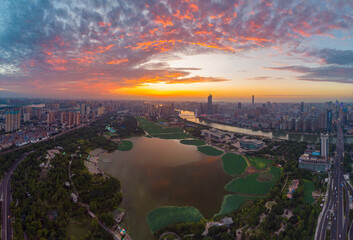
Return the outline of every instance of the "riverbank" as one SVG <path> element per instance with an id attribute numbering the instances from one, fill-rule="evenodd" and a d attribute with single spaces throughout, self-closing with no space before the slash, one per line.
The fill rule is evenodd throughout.
<path id="1" fill-rule="evenodd" d="M 195 117 L 194 112 L 186 111 L 181 111 L 179 117 L 191 122 L 205 126 L 218 129 L 223 131 L 227 131 L 240 134 L 252 136 L 258 136 L 266 138 L 282 140 L 286 140 L 300 142 L 306 142 L 311 144 L 315 144 L 320 142 L 320 136 L 311 134 L 307 134 L 293 133 L 292 132 L 288 133 L 277 131 L 272 131 L 268 132 L 260 130 L 254 130 L 242 127 L 236 127 L 231 125 L 227 125 L 222 123 L 210 122 L 206 122 L 199 119 Z M 350 136 L 345 136 L 344 141 L 349 144 L 353 142 L 353 135 L 348 135 Z M 333 135 L 330 139 L 330 142 L 334 144 L 336 142 L 336 138 Z"/>

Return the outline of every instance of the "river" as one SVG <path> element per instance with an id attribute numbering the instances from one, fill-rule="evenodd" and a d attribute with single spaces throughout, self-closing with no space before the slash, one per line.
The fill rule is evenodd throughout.
<path id="1" fill-rule="evenodd" d="M 180 144 L 179 140 L 168 140 L 156 138 L 138 137 L 129 139 L 133 142 L 133 149 L 125 152 L 121 151 L 117 151 L 103 154 L 99 162 L 99 167 L 105 172 L 119 179 L 122 183 L 123 199 L 122 206 L 126 211 L 126 217 L 123 222 L 122 226 L 126 228 L 133 239 L 142 239 L 147 240 L 152 238 L 146 219 L 148 213 L 155 208 L 163 206 L 195 206 L 207 219 L 220 211 L 223 198 L 227 193 L 224 187 L 232 178 L 224 173 L 220 157 L 215 157 L 207 156 L 199 152 L 195 146 L 192 146 Z"/>
<path id="2" fill-rule="evenodd" d="M 195 117 L 194 112 L 190 111 L 185 111 L 181 110 L 179 116 L 189 121 L 193 122 L 214 128 L 227 131 L 239 133 L 249 135 L 263 136 L 268 138 L 286 140 L 297 141 L 301 142 L 302 141 L 310 143 L 319 143 L 320 139 L 319 135 L 311 134 L 288 133 L 276 131 L 266 131 L 256 130 L 245 128 L 226 125 L 224 124 L 208 122 L 199 119 L 199 118 Z M 345 136 L 344 140 L 346 144 L 347 143 L 353 143 L 353 136 Z M 334 137 L 330 137 L 330 143 L 336 143 L 336 138 Z"/>

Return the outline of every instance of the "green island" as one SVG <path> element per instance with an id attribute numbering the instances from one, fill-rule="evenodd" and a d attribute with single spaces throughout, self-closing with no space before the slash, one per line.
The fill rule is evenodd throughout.
<path id="1" fill-rule="evenodd" d="M 223 200 L 221 209 L 219 213 L 217 214 L 223 215 L 228 214 L 235 210 L 239 208 L 247 201 L 256 199 L 258 197 L 248 196 L 244 196 L 232 194 L 227 194 L 224 198 Z"/>
<path id="2" fill-rule="evenodd" d="M 163 206 L 165 207 L 160 207 L 153 210 L 148 214 L 147 219 L 149 225 L 152 233 L 154 233 L 160 229 L 164 227 L 168 226 L 172 224 L 183 223 L 198 222 L 204 218 L 198 209 L 190 206 L 181 207 L 171 206 Z"/>
<path id="3" fill-rule="evenodd" d="M 143 117 L 136 117 L 137 120 L 139 124 L 139 127 L 146 131 L 150 136 L 165 139 L 181 139 L 188 138 L 192 137 L 192 136 L 186 133 L 181 129 L 176 127 L 169 127 L 162 125 L 164 124 L 154 122 L 147 119 Z"/>
<path id="4" fill-rule="evenodd" d="M 180 143 L 183 144 L 188 145 L 201 146 L 206 144 L 204 140 L 192 139 L 188 139 L 186 140 L 180 140 Z"/>
<path id="5" fill-rule="evenodd" d="M 272 179 L 267 179 L 269 178 L 262 179 L 261 177 L 261 173 L 259 172 L 249 175 L 243 178 L 237 178 L 230 181 L 225 187 L 225 189 L 231 192 L 239 193 L 243 194 L 264 195 L 269 192 L 272 187 L 279 178 L 281 174 L 281 169 L 277 167 L 271 167 L 268 173 L 272 174 Z"/>
<path id="6" fill-rule="evenodd" d="M 199 151 L 204 154 L 211 156 L 218 156 L 224 153 L 223 152 L 223 151 L 217 149 L 211 146 L 198 146 L 198 151 Z"/>
<path id="7" fill-rule="evenodd" d="M 133 143 L 131 141 L 127 140 L 123 140 L 119 143 L 118 148 L 118 150 L 121 151 L 128 151 L 132 149 L 133 147 Z"/>
<path id="8" fill-rule="evenodd" d="M 265 169 L 269 166 L 268 165 L 272 163 L 274 161 L 260 157 L 247 156 L 247 158 L 252 166 L 259 170 Z"/>
<path id="9" fill-rule="evenodd" d="M 233 153 L 227 153 L 222 156 L 223 166 L 224 171 L 228 174 L 232 176 L 239 175 L 243 173 L 246 169 L 247 167 L 247 163 L 245 159 L 240 155 Z"/>

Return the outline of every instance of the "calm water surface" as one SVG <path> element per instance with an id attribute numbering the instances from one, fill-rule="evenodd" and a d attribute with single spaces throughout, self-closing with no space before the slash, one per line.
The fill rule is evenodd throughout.
<path id="1" fill-rule="evenodd" d="M 222 167 L 222 160 L 218 157 L 211 157 L 198 152 L 196 147 L 180 144 L 178 140 L 167 140 L 155 138 L 138 137 L 132 139 L 134 146 L 132 150 L 126 152 L 118 151 L 104 154 L 101 159 L 107 158 L 113 161 L 109 163 L 100 160 L 99 166 L 106 172 L 117 178 L 121 181 L 124 195 L 122 206 L 126 210 L 127 214 L 123 224 L 134 239 L 152 239 L 146 219 L 147 214 L 152 210 L 157 207 L 169 205 L 178 206 L 193 206 L 200 210 L 203 215 L 207 218 L 211 217 L 220 210 L 223 197 L 227 193 L 223 188 L 232 178 L 225 174 Z"/>

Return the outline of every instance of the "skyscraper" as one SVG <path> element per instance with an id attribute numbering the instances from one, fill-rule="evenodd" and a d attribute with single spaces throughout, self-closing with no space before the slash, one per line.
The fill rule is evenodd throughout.
<path id="1" fill-rule="evenodd" d="M 209 114 L 213 114 L 212 98 L 212 97 L 211 93 L 208 97 L 207 109 L 207 113 Z"/>
<path id="2" fill-rule="evenodd" d="M 54 123 L 55 121 L 55 112 L 48 112 L 47 115 L 47 125 L 50 125 Z"/>
<path id="3" fill-rule="evenodd" d="M 252 105 L 254 105 L 254 95 L 252 95 Z"/>
<path id="4" fill-rule="evenodd" d="M 326 115 L 327 131 L 330 132 L 332 128 L 332 119 L 333 121 L 332 116 L 332 110 L 327 110 Z"/>
<path id="5" fill-rule="evenodd" d="M 5 132 L 9 132 L 14 131 L 20 128 L 21 115 L 19 111 L 10 111 L 6 113 L 6 119 Z"/>
<path id="6" fill-rule="evenodd" d="M 238 102 L 238 109 L 241 109 L 241 102 Z"/>
<path id="7" fill-rule="evenodd" d="M 321 134 L 321 155 L 325 157 L 328 157 L 328 153 L 329 141 L 328 134 Z"/>
<path id="8" fill-rule="evenodd" d="M 304 102 L 301 102 L 300 107 L 300 111 L 303 112 L 304 112 Z"/>

